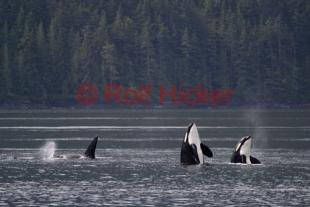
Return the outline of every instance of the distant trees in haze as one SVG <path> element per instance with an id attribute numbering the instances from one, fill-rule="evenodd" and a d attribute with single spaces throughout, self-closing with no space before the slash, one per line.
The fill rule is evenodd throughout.
<path id="1" fill-rule="evenodd" d="M 152 84 L 155 88 L 161 85 L 181 85 L 185 87 L 191 87 L 201 83 L 212 90 L 218 88 L 232 88 L 234 92 L 233 101 L 236 105 L 263 104 L 301 104 L 310 102 L 310 47 L 310 2 L 306 0 L 238 0 L 234 1 L 222 0 L 137 0 L 123 1 L 119 0 L 67 1 L 28 0 L 24 1 L 0 1 L 0 103 L 40 103 L 54 105 L 61 103 L 72 103 L 76 89 L 84 82 L 91 82 L 101 87 L 105 84 L 114 82 L 129 86 L 138 86 L 142 83 Z"/>

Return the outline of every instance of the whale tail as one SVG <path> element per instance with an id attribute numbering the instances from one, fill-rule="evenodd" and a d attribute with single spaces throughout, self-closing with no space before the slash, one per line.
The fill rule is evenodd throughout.
<path id="1" fill-rule="evenodd" d="M 97 144 L 98 138 L 98 136 L 94 138 L 87 148 L 85 152 L 85 156 L 92 159 L 95 159 L 95 152 Z"/>

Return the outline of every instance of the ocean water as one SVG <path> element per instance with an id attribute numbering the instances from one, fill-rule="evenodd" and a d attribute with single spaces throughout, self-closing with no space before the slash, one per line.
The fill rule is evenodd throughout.
<path id="1" fill-rule="evenodd" d="M 56 110 L 0 111 L 0 206 L 310 206 L 310 110 L 214 110 L 188 109 L 182 110 L 156 109 L 132 110 Z M 187 125 L 193 121 L 197 124 L 201 140 L 210 147 L 214 154 L 212 159 L 206 157 L 204 165 L 186 166 L 180 165 L 180 149 Z M 262 165 L 242 165 L 229 163 L 233 149 L 241 137 L 247 135 L 253 135 L 252 155 L 261 161 Z M 52 153 L 61 154 L 83 153 L 94 136 L 99 136 L 95 160 L 81 159 L 51 159 Z"/>

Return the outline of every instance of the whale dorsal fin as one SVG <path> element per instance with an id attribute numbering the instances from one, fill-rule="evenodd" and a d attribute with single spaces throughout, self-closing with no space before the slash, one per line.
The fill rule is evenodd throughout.
<path id="1" fill-rule="evenodd" d="M 200 144 L 201 148 L 201 149 L 203 153 L 203 154 L 209 157 L 213 157 L 213 154 L 210 148 L 202 143 Z"/>
<path id="2" fill-rule="evenodd" d="M 98 139 L 98 136 L 94 138 L 87 148 L 85 152 L 85 156 L 92 159 L 95 159 L 95 152 Z"/>

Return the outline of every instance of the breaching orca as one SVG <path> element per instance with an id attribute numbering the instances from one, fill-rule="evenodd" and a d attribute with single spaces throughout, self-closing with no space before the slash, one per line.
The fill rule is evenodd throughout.
<path id="1" fill-rule="evenodd" d="M 188 127 L 185 136 L 181 149 L 181 164 L 188 165 L 199 164 L 203 164 L 204 160 L 203 158 L 204 158 L 203 154 L 209 157 L 213 157 L 213 154 L 209 147 L 201 143 L 197 128 L 195 123 L 191 123 Z"/>
<path id="2" fill-rule="evenodd" d="M 240 141 L 237 145 L 235 149 L 231 158 L 231 163 L 235 163 L 254 164 L 260 164 L 261 162 L 257 159 L 251 156 L 251 136 L 245 136 L 247 137 L 242 137 Z"/>
<path id="3" fill-rule="evenodd" d="M 79 154 L 75 154 L 59 155 L 54 155 L 53 158 L 68 159 L 77 159 L 86 158 L 95 159 L 95 152 L 97 144 L 98 138 L 98 136 L 94 138 L 87 148 L 84 154 L 84 155 Z"/>

